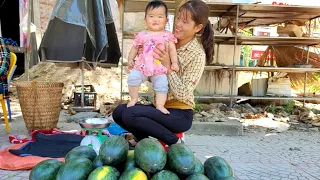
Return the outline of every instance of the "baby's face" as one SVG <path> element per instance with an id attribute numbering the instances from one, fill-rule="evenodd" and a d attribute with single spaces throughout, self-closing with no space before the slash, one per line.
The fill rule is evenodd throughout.
<path id="1" fill-rule="evenodd" d="M 146 15 L 145 20 L 147 26 L 150 31 L 160 31 L 164 29 L 166 24 L 168 21 L 167 17 L 166 16 L 165 8 L 162 6 L 160 6 L 160 7 L 148 10 Z"/>

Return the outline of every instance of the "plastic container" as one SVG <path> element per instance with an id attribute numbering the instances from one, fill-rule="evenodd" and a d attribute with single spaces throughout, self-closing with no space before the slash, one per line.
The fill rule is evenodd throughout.
<path id="1" fill-rule="evenodd" d="M 255 79 L 252 79 L 251 85 L 252 89 L 252 96 L 258 97 L 265 96 L 267 92 L 268 84 L 268 78 L 259 78 Z"/>

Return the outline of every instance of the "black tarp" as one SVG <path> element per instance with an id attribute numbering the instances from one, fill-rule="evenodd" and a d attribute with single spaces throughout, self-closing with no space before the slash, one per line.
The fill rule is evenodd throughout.
<path id="1" fill-rule="evenodd" d="M 117 65 L 121 56 L 120 49 L 115 27 L 112 17 L 110 5 L 108 0 L 57 0 L 50 19 L 48 26 L 41 43 L 39 50 L 41 61 L 62 62 L 79 62 L 83 60 L 84 57 L 87 62 L 102 62 Z"/>

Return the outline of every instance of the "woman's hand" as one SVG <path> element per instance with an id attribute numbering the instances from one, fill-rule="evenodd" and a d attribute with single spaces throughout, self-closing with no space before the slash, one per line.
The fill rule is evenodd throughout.
<path id="1" fill-rule="evenodd" d="M 141 45 L 139 45 L 137 49 L 138 49 L 138 51 L 137 56 L 138 56 L 143 53 L 143 46 Z"/>
<path id="2" fill-rule="evenodd" d="M 128 64 L 127 65 L 129 70 L 133 69 L 134 65 L 134 60 L 128 60 Z"/>
<path id="3" fill-rule="evenodd" d="M 171 64 L 169 55 L 168 50 L 168 49 L 165 45 L 164 48 L 159 45 L 158 45 L 153 49 L 154 53 L 154 58 L 160 60 L 163 66 L 165 66 L 168 70 L 168 71 L 170 70 L 171 72 Z"/>

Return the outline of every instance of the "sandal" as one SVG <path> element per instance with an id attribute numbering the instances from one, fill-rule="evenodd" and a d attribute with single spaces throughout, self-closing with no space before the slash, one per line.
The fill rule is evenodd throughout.
<path id="1" fill-rule="evenodd" d="M 127 134 L 124 135 L 124 136 L 127 141 L 129 145 L 129 150 L 133 150 L 135 148 L 137 141 L 136 143 L 136 138 L 134 138 L 133 134 L 129 133 Z M 135 145 L 132 144 L 132 141 L 135 141 Z"/>

